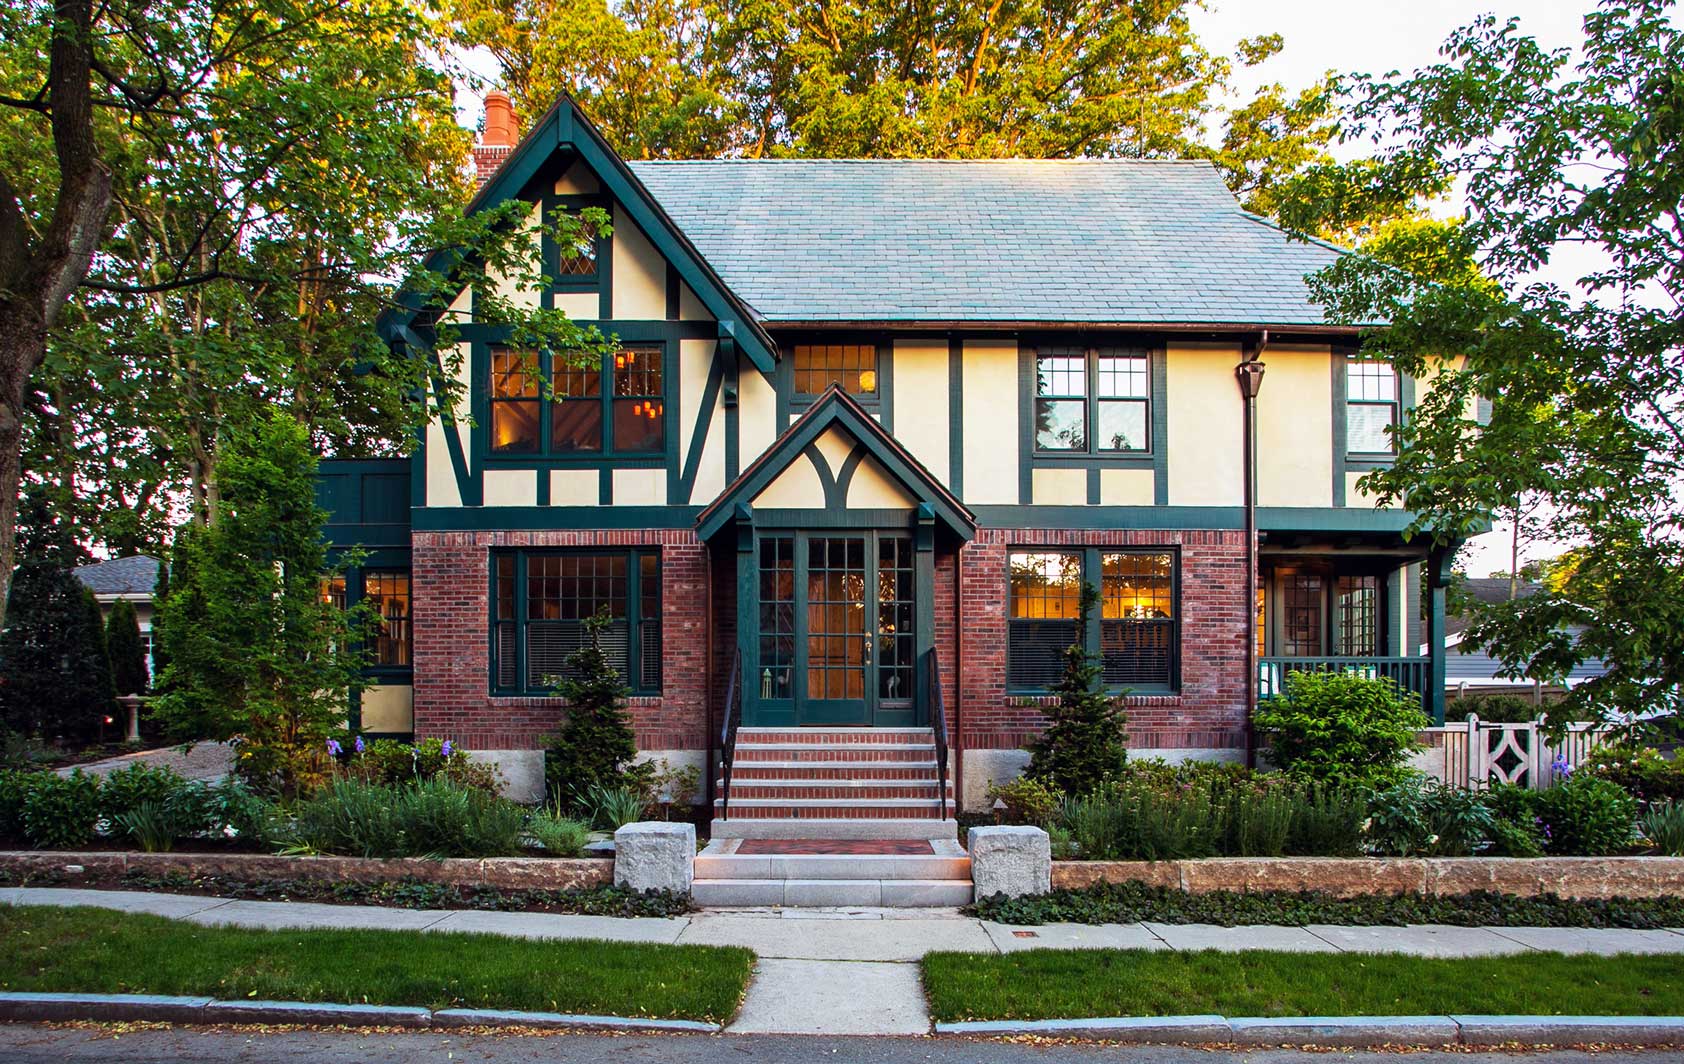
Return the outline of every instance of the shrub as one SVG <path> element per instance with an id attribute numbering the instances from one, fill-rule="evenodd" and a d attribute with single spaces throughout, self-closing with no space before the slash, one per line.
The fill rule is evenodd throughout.
<path id="1" fill-rule="evenodd" d="M 1084 582 L 1081 589 L 1076 641 L 1063 651 L 1064 669 L 1057 683 L 1049 689 L 1058 702 L 1043 709 L 1049 721 L 1045 730 L 1030 743 L 1031 761 L 1025 774 L 1069 795 L 1088 795 L 1126 763 L 1124 698 L 1105 692 L 1101 659 L 1086 649 L 1087 618 L 1098 612 L 1099 592 L 1095 584 Z"/>
<path id="2" fill-rule="evenodd" d="M 1295 791 L 1291 822 L 1285 852 L 1292 855 L 1349 857 L 1360 855 L 1363 841 L 1363 825 L 1367 815 L 1366 795 L 1358 790 L 1325 785 L 1310 785 Z"/>
<path id="3" fill-rule="evenodd" d="M 389 857 L 403 855 L 403 844 L 395 813 L 395 789 L 351 779 L 333 781 L 310 798 L 298 801 L 292 808 L 293 821 L 287 835 L 292 848 L 311 852 L 366 857 Z"/>
<path id="4" fill-rule="evenodd" d="M 1287 774 L 1306 781 L 1382 788 L 1408 777 L 1407 758 L 1416 747 L 1416 733 L 1430 724 L 1412 693 L 1404 692 L 1391 679 L 1372 679 L 1350 673 L 1328 672 L 1292 672 L 1287 675 L 1285 697 L 1270 698 L 1259 705 L 1254 721 L 1271 743 L 1273 759 Z"/>
<path id="5" fill-rule="evenodd" d="M 1572 776 L 1537 794 L 1535 802 L 1546 840 L 1545 850 L 1552 855 L 1600 856 L 1622 852 L 1630 848 L 1638 809 L 1636 800 L 1620 786 L 1610 780 L 1575 772 Z"/>
<path id="6" fill-rule="evenodd" d="M 1106 785 L 1085 798 L 1067 799 L 1062 808 L 1061 822 L 1081 856 L 1093 860 L 1163 860 L 1213 856 L 1224 836 L 1224 828 L 1208 787 L 1191 787 L 1183 791 L 1166 792 L 1138 784 Z"/>
<path id="7" fill-rule="evenodd" d="M 216 814 L 208 830 L 239 841 L 254 848 L 267 848 L 274 842 L 277 833 L 276 810 L 272 804 L 238 779 L 230 778 L 206 791 Z"/>
<path id="8" fill-rule="evenodd" d="M 1469 856 L 1485 847 L 1491 836 L 1495 819 L 1478 792 L 1417 779 L 1402 781 L 1375 794 L 1370 807 L 1369 844 L 1375 853 L 1397 856 Z"/>
<path id="9" fill-rule="evenodd" d="M 6 663 L 4 684 L 0 686 L 0 725 L 24 734 L 84 742 L 97 737 L 105 715 L 112 709 L 115 694 L 99 605 L 66 565 L 44 560 L 24 560 L 12 576 L 4 631 L 0 633 L 0 656 Z"/>
<path id="10" fill-rule="evenodd" d="M 1017 777 L 1004 784 L 997 784 L 991 781 L 986 794 L 991 808 L 997 800 L 1005 807 L 1000 814 L 1001 821 L 1008 824 L 1038 826 L 1047 824 L 1057 812 L 1063 796 L 1045 782 L 1025 775 Z"/>
<path id="11" fill-rule="evenodd" d="M 1642 833 L 1662 854 L 1670 856 L 1684 856 L 1684 804 L 1672 802 L 1654 804 L 1640 820 Z"/>
<path id="12" fill-rule="evenodd" d="M 22 842 L 24 838 L 23 805 L 30 779 L 36 774 L 30 772 L 9 769 L 0 771 L 0 842 L 9 843 Z"/>
<path id="13" fill-rule="evenodd" d="M 1656 749 L 1628 744 L 1608 744 L 1593 750 L 1575 770 L 1576 774 L 1587 774 L 1610 780 L 1631 794 L 1645 807 L 1660 802 L 1684 802 L 1684 760 L 1664 758 Z"/>
<path id="14" fill-rule="evenodd" d="M 144 852 L 169 852 L 177 838 L 183 834 L 174 815 L 165 804 L 147 800 L 113 817 L 113 825 L 133 840 Z"/>
<path id="15" fill-rule="evenodd" d="M 567 674 L 554 680 L 558 694 L 568 702 L 566 724 L 546 751 L 545 768 L 547 789 L 569 805 L 578 808 L 595 789 L 629 786 L 643 792 L 655 775 L 655 766 L 649 763 L 633 764 L 637 752 L 634 732 L 624 707 L 630 689 L 601 646 L 601 632 L 611 622 L 605 608 L 585 622 L 586 643 L 567 659 Z"/>
<path id="16" fill-rule="evenodd" d="M 115 693 L 120 696 L 146 694 L 150 679 L 135 607 L 127 599 L 119 599 L 113 606 L 106 628 L 106 642 Z"/>
<path id="17" fill-rule="evenodd" d="M 160 808 L 189 783 L 186 779 L 168 767 L 137 762 L 105 775 L 101 787 L 101 808 L 104 815 L 113 819 L 136 808 L 143 803 L 152 803 Z"/>
<path id="18" fill-rule="evenodd" d="M 415 856 L 456 857 L 486 857 L 518 853 L 526 814 L 519 806 L 478 789 L 461 787 L 447 779 L 439 778 L 395 787 L 342 778 L 294 806 L 294 821 L 286 839 L 294 850 L 376 858 Z"/>
<path id="19" fill-rule="evenodd" d="M 1271 788 L 1235 787 L 1220 812 L 1223 821 L 1221 851 L 1226 856 L 1279 856 L 1284 854 L 1290 836 L 1297 796 L 1290 788 Z"/>
<path id="20" fill-rule="evenodd" d="M 538 813 L 533 815 L 527 826 L 528 833 L 548 852 L 557 857 L 580 857 L 590 840 L 591 829 L 588 824 L 574 819 L 553 817 L 546 813 Z"/>
<path id="21" fill-rule="evenodd" d="M 64 849 L 84 846 L 92 840 L 100 813 L 99 783 L 97 778 L 77 770 L 67 777 L 49 772 L 29 774 L 20 810 L 24 837 L 34 847 Z"/>
<path id="22" fill-rule="evenodd" d="M 636 786 L 607 787 L 599 785 L 591 788 L 580 803 L 586 822 L 612 831 L 627 824 L 637 822 L 643 819 L 647 805 L 646 789 Z M 563 805 L 561 798 L 556 796 L 556 805 Z"/>
<path id="23" fill-rule="evenodd" d="M 1445 707 L 1445 720 L 1454 722 L 1463 721 L 1471 714 L 1476 714 L 1481 721 L 1496 723 L 1526 723 L 1536 720 L 1543 711 L 1543 707 L 1535 704 L 1530 698 L 1511 694 L 1486 694 L 1465 696 L 1448 700 Z"/>
<path id="24" fill-rule="evenodd" d="M 1537 857 L 1543 855 L 1545 839 L 1537 811 L 1536 792 L 1518 785 L 1494 783 L 1481 796 L 1493 815 L 1488 856 Z"/>
<path id="25" fill-rule="evenodd" d="M 346 770 L 349 774 L 366 782 L 392 785 L 431 780 L 441 775 L 460 786 L 498 793 L 501 782 L 494 766 L 472 760 L 466 751 L 446 740 L 434 737 L 410 743 L 379 739 L 364 743 L 359 751 L 354 744 L 348 754 Z"/>

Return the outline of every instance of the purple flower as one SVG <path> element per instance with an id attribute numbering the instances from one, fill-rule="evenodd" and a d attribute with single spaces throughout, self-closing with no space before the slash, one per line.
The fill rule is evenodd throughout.
<path id="1" fill-rule="evenodd" d="M 1569 763 L 1564 754 L 1557 754 L 1551 762 L 1555 777 L 1565 780 L 1571 777 L 1574 767 Z"/>
<path id="2" fill-rule="evenodd" d="M 452 748 L 450 740 L 445 739 L 441 747 L 441 753 L 443 757 L 448 758 L 452 755 Z"/>
<path id="3" fill-rule="evenodd" d="M 339 757 L 342 753 L 342 748 L 338 741 L 333 739 L 329 739 L 326 744 L 328 753 L 334 757 Z"/>
<path id="4" fill-rule="evenodd" d="M 354 748 L 355 752 L 360 755 L 364 752 L 365 746 L 363 738 L 360 735 L 355 738 Z"/>

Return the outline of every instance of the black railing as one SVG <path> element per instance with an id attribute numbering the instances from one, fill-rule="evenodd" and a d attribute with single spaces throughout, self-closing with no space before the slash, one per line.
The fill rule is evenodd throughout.
<path id="1" fill-rule="evenodd" d="M 938 774 L 938 798 L 940 802 L 940 819 L 947 820 L 948 731 L 936 652 L 933 648 L 928 652 L 929 660 L 930 704 Z"/>
<path id="2" fill-rule="evenodd" d="M 721 741 L 721 801 L 720 820 L 728 819 L 731 782 L 736 742 L 741 721 L 742 709 L 741 673 L 742 667 L 740 647 L 734 655 L 726 693 L 725 710 Z"/>

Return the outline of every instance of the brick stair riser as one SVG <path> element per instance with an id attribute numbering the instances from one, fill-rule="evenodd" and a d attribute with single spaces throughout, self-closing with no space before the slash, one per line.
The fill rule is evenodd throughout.
<path id="1" fill-rule="evenodd" d="M 729 809 L 729 819 L 769 819 L 773 820 L 820 819 L 850 820 L 903 819 L 932 820 L 940 816 L 937 804 L 933 801 L 910 807 L 810 806 L 788 805 L 764 806 L 740 805 L 734 800 Z M 722 802 L 715 801 L 715 816 L 722 810 Z"/>
<path id="2" fill-rule="evenodd" d="M 898 749 L 867 749 L 836 747 L 746 747 L 738 746 L 733 763 L 737 765 L 759 761 L 784 762 L 836 762 L 869 764 L 874 763 L 926 763 L 935 760 L 934 752 L 928 748 L 910 746 Z"/>
<path id="3" fill-rule="evenodd" d="M 866 729 L 831 731 L 802 729 L 790 730 L 762 731 L 739 730 L 737 740 L 738 748 L 769 743 L 793 743 L 818 745 L 881 744 L 898 744 L 928 745 L 933 743 L 933 733 L 927 729 L 905 731 L 865 728 Z"/>
<path id="4" fill-rule="evenodd" d="M 937 777 L 936 768 L 910 767 L 904 768 L 886 764 L 865 764 L 825 768 L 802 765 L 775 766 L 751 762 L 739 762 L 734 766 L 733 781 L 752 779 L 757 781 L 778 780 L 868 780 L 928 782 L 933 784 Z M 723 778 L 716 776 L 716 785 Z"/>
<path id="5" fill-rule="evenodd" d="M 922 785 L 860 787 L 841 784 L 830 786 L 792 785 L 788 783 L 765 785 L 734 779 L 730 793 L 733 801 L 748 799 L 783 799 L 793 801 L 812 799 L 921 799 L 934 802 L 938 792 L 934 782 Z"/>

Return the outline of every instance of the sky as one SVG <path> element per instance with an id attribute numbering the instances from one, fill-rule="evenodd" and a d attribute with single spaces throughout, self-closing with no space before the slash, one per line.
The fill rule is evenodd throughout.
<path id="1" fill-rule="evenodd" d="M 1257 68 L 1236 70 L 1232 82 L 1233 104 L 1247 101 L 1260 85 L 1279 81 L 1291 90 L 1310 85 L 1329 69 L 1383 75 L 1395 70 L 1406 72 L 1438 61 L 1437 49 L 1452 31 L 1485 13 L 1520 17 L 1522 30 L 1547 47 L 1572 46 L 1579 38 L 1583 15 L 1594 6 L 1594 0 L 1508 0 L 1501 4 L 1463 0 L 1208 0 L 1190 13 L 1196 31 L 1210 51 L 1232 55 L 1238 40 L 1278 32 L 1285 42 L 1282 52 Z M 1469 575 L 1481 576 L 1510 566 L 1510 529 L 1499 523 L 1492 532 L 1472 540 L 1460 558 Z M 1566 285 L 1582 274 L 1587 263 L 1577 261 L 1542 271 L 1541 276 Z M 458 107 L 466 124 L 478 122 L 479 93 L 465 90 L 458 95 Z M 466 57 L 473 72 L 494 79 L 497 65 L 485 52 Z M 1523 558 L 1558 554 L 1562 545 L 1543 544 L 1523 553 Z"/>

